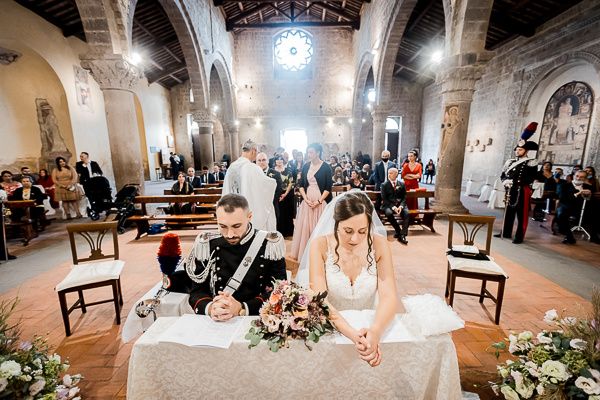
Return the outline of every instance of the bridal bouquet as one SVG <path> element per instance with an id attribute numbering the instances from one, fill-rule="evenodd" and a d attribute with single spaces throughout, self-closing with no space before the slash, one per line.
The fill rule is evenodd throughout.
<path id="1" fill-rule="evenodd" d="M 18 325 L 9 325 L 8 318 L 15 307 L 16 302 L 0 302 L 0 399 L 37 399 L 76 400 L 80 399 L 77 385 L 81 379 L 81 375 L 70 375 L 64 374 L 69 367 L 68 362 L 62 360 L 58 354 L 51 354 L 47 343 L 44 338 L 37 336 L 31 342 L 19 341 Z"/>
<path id="2" fill-rule="evenodd" d="M 600 400 L 600 290 L 594 289 L 592 296 L 593 311 L 588 318 L 580 320 L 570 317 L 560 317 L 555 309 L 548 311 L 543 319 L 546 323 L 554 325 L 556 329 L 548 331 L 544 330 L 534 337 L 533 333 L 528 331 L 510 335 L 508 339 L 508 351 L 518 359 L 508 361 L 497 366 L 501 381 L 491 386 L 497 396 L 500 392 L 508 400 L 536 398 L 541 399 L 581 399 Z M 497 357 L 500 350 L 506 349 L 506 342 L 493 344 Z"/>
<path id="3" fill-rule="evenodd" d="M 259 319 L 254 320 L 250 329 L 245 338 L 250 341 L 249 348 L 256 346 L 263 340 L 267 341 L 271 351 L 276 352 L 283 347 L 288 347 L 290 339 L 302 339 L 307 347 L 312 350 L 308 343 L 310 341 L 317 343 L 322 335 L 334 332 L 334 328 L 329 319 L 329 309 L 324 300 L 327 293 L 315 293 L 309 289 L 305 289 L 293 282 L 283 280 L 274 282 L 274 288 L 269 298 L 262 306 L 259 313 Z"/>

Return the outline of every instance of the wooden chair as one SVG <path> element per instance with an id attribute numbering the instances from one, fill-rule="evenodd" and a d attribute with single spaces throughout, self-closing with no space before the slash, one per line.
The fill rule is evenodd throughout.
<path id="1" fill-rule="evenodd" d="M 499 324 L 501 310 L 507 276 L 500 266 L 493 261 L 475 260 L 448 255 L 447 274 L 445 295 L 448 299 L 448 304 L 452 307 L 455 293 L 478 297 L 481 304 L 485 298 L 491 299 L 496 305 L 494 323 Z M 462 231 L 463 235 L 462 246 L 474 246 L 475 237 L 483 227 L 487 227 L 485 250 L 480 248 L 479 252 L 489 256 L 490 254 L 493 225 L 495 217 L 483 216 L 449 214 L 448 249 L 457 248 L 453 243 L 454 225 L 458 225 Z M 480 293 L 467 292 L 455 290 L 456 278 L 462 278 L 482 280 Z M 492 295 L 486 287 L 487 281 L 498 282 L 497 296 Z"/>
<path id="2" fill-rule="evenodd" d="M 63 319 L 65 327 L 66 336 L 71 336 L 71 330 L 69 320 L 69 314 L 75 309 L 79 308 L 86 314 L 87 307 L 104 303 L 113 302 L 116 314 L 116 324 L 120 326 L 120 313 L 123 303 L 120 275 L 125 263 L 119 259 L 119 254 L 117 228 L 118 221 L 111 222 L 104 222 L 77 224 L 71 224 L 67 226 L 73 261 L 73 266 L 70 272 L 55 288 L 58 294 Z M 83 291 L 104 286 L 111 286 L 113 297 L 110 299 L 86 303 L 83 296 Z M 78 256 L 75 238 L 75 234 L 81 235 L 89 246 L 91 254 L 86 257 Z M 113 254 L 103 254 L 102 249 L 102 243 L 107 233 L 112 233 L 113 245 Z M 72 306 L 68 307 L 65 294 L 77 291 L 79 298 Z"/>
<path id="3" fill-rule="evenodd" d="M 341 193 L 346 192 L 349 190 L 350 186 L 348 185 L 340 185 L 336 186 L 332 186 L 332 195 L 335 196 L 336 196 Z"/>

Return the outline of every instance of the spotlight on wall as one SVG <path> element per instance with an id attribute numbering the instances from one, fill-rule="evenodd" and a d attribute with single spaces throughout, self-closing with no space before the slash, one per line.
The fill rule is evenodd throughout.
<path id="1" fill-rule="evenodd" d="M 333 126 L 333 120 L 332 118 L 328 118 L 327 123 L 327 124 L 329 127 Z"/>
<path id="2" fill-rule="evenodd" d="M 135 65 L 139 65 L 142 61 L 143 59 L 140 53 L 136 52 L 134 52 L 131 54 L 130 61 Z"/>
<path id="3" fill-rule="evenodd" d="M 443 57 L 443 51 L 441 50 L 437 50 L 433 52 L 431 56 L 431 61 L 434 63 L 438 64 L 442 61 Z"/>
<path id="4" fill-rule="evenodd" d="M 347 120 L 349 124 L 352 124 L 353 123 L 353 119 L 352 118 L 348 118 L 348 120 Z"/>
<path id="5" fill-rule="evenodd" d="M 373 88 L 369 88 L 367 94 L 367 98 L 369 103 L 374 103 L 376 100 L 376 90 Z"/>
<path id="6" fill-rule="evenodd" d="M 261 124 L 261 119 L 259 118 L 255 118 L 255 124 L 256 126 L 260 126 Z"/>
<path id="7" fill-rule="evenodd" d="M 239 120 L 235 120 L 234 123 L 235 126 L 239 126 L 240 125 L 240 121 Z"/>
<path id="8" fill-rule="evenodd" d="M 362 118 L 361 122 L 364 123 L 366 122 L 366 119 L 364 118 Z"/>
<path id="9" fill-rule="evenodd" d="M 217 113 L 219 109 L 219 105 L 213 105 L 213 112 L 216 113 Z"/>

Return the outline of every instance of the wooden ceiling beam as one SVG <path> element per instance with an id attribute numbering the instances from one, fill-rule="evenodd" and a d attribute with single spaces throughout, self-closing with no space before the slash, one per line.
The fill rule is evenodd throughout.
<path id="1" fill-rule="evenodd" d="M 283 28 L 306 27 L 345 27 L 352 28 L 356 30 L 360 29 L 360 20 L 356 21 L 335 22 L 327 21 L 323 22 L 319 21 L 285 22 L 264 23 L 262 24 L 258 23 L 246 24 L 233 24 L 229 27 L 232 29 L 248 29 L 271 28 Z"/>
<path id="2" fill-rule="evenodd" d="M 394 74 L 394 76 L 396 76 L 404 69 L 408 71 L 412 72 L 420 76 L 422 76 L 426 77 L 430 79 L 435 79 L 435 76 L 430 75 L 423 71 L 420 71 L 412 67 L 396 62 L 394 67 L 399 67 L 399 68 Z"/>
<path id="3" fill-rule="evenodd" d="M 253 16 L 257 14 L 261 11 L 270 6 L 267 2 L 266 4 L 262 4 L 256 7 L 251 9 L 247 9 L 246 11 L 239 14 L 232 18 L 227 19 L 226 22 L 227 25 L 232 24 L 234 24 L 245 19 Z"/>
<path id="4" fill-rule="evenodd" d="M 172 69 L 168 70 L 162 74 L 155 78 L 150 80 L 149 81 L 150 84 L 156 82 L 160 81 L 182 71 L 187 69 L 186 68 L 188 67 L 179 65 L 180 66 L 173 67 Z"/>
<path id="5" fill-rule="evenodd" d="M 499 11 L 492 11 L 490 20 L 490 24 L 510 34 L 514 34 L 526 37 L 531 37 L 535 34 L 536 26 L 534 25 L 529 25 L 516 21 L 509 16 Z"/>
<path id="6" fill-rule="evenodd" d="M 138 26 L 141 30 L 153 40 L 155 45 L 160 48 L 164 50 L 174 59 L 180 64 L 185 64 L 182 59 L 175 55 L 164 42 L 163 42 L 155 35 L 148 29 L 137 19 L 134 16 L 133 20 L 134 24 Z"/>
<path id="7" fill-rule="evenodd" d="M 332 14 L 338 17 L 341 17 L 349 21 L 355 20 L 355 16 L 350 15 L 345 11 L 342 9 L 323 2 L 317 1 L 318 2 L 313 2 L 312 5 L 314 5 L 319 6 L 328 11 Z"/>

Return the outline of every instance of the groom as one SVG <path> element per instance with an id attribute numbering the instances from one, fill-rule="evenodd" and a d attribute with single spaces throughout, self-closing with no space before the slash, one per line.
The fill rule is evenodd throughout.
<path id="1" fill-rule="evenodd" d="M 285 245 L 283 237 L 277 232 L 266 232 L 255 229 L 251 223 L 252 215 L 247 200 L 242 196 L 235 194 L 229 194 L 221 197 L 215 208 L 220 235 L 206 233 L 200 234 L 196 240 L 192 253 L 196 255 L 195 261 L 195 272 L 192 277 L 193 282 L 189 301 L 191 306 L 197 314 L 209 315 L 214 321 L 226 321 L 236 316 L 251 315 L 258 315 L 261 305 L 269 298 L 274 279 L 282 280 L 286 278 L 285 257 Z"/>

